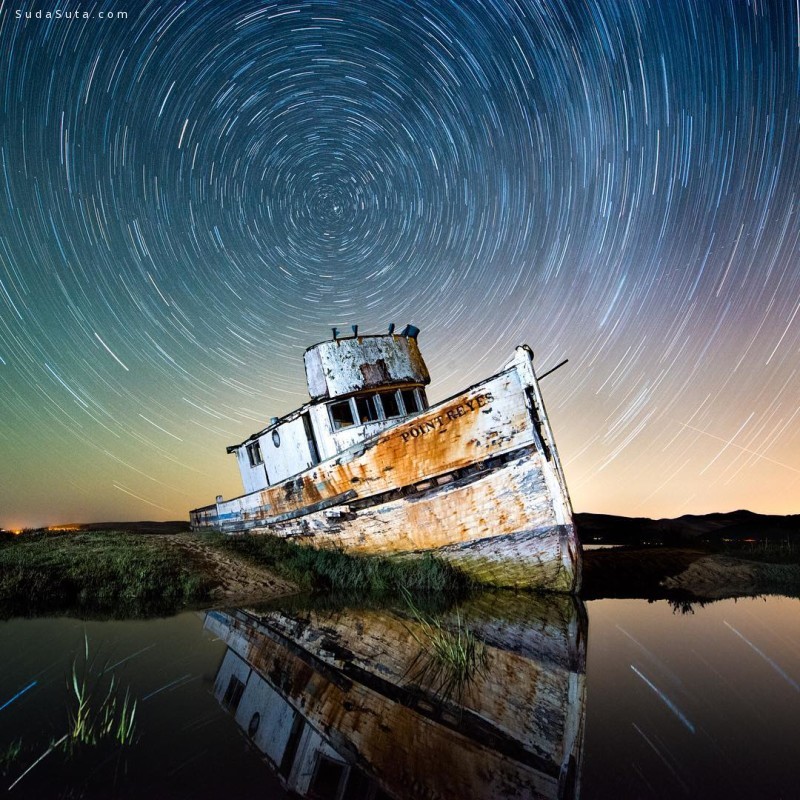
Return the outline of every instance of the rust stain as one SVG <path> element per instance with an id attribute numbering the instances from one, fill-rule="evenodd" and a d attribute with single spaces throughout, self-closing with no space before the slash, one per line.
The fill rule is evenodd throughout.
<path id="1" fill-rule="evenodd" d="M 433 476 L 464 467 L 473 462 L 532 442 L 531 427 L 524 406 L 518 396 L 508 395 L 497 401 L 490 382 L 469 393 L 465 393 L 447 406 L 438 405 L 394 427 L 377 438 L 343 453 L 338 459 L 320 464 L 311 472 L 281 484 L 261 490 L 258 503 L 268 508 L 267 516 L 289 512 L 338 495 L 357 485 L 360 498 L 417 483 L 424 476 Z M 506 434 L 498 436 L 496 424 L 486 431 L 485 417 L 478 411 L 493 410 Z"/>

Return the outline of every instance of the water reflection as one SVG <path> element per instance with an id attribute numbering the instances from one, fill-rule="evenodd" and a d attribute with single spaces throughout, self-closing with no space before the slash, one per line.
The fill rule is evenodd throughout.
<path id="1" fill-rule="evenodd" d="M 204 625 L 229 646 L 215 679 L 215 697 L 272 765 L 285 787 L 301 796 L 319 798 L 571 798 L 579 795 L 585 711 L 585 665 L 587 622 L 583 606 L 572 598 L 486 595 L 432 619 L 414 610 L 240 610 L 208 612 Z M 457 680 L 442 680 L 450 669 L 458 673 Z"/>

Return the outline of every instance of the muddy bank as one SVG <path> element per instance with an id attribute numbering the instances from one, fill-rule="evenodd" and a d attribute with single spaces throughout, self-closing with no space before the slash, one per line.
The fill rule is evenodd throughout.
<path id="1" fill-rule="evenodd" d="M 800 595 L 800 565 L 763 563 L 709 552 L 700 548 L 624 548 L 586 551 L 584 555 L 584 585 L 581 593 L 582 599 L 599 599 L 605 597 L 719 599 L 729 597 L 765 594 Z M 267 600 L 292 594 L 298 590 L 297 586 L 267 569 L 237 557 L 235 553 L 207 544 L 202 538 L 187 534 L 164 537 L 216 582 L 212 598 L 220 602 Z"/>
<path id="2" fill-rule="evenodd" d="M 299 590 L 295 584 L 264 568 L 243 559 L 229 551 L 220 549 L 209 544 L 200 537 L 188 532 L 164 537 L 163 541 L 166 545 L 177 550 L 183 558 L 190 562 L 193 568 L 206 576 L 209 582 L 209 597 L 213 602 L 226 603 L 238 603 L 263 601 L 295 593 Z"/>
<path id="3" fill-rule="evenodd" d="M 257 564 L 253 564 L 224 549 L 186 533 L 158 534 L 127 530 L 71 530 L 62 529 L 30 531 L 0 541 L 0 617 L 74 614 L 81 617 L 104 618 L 131 618 L 172 615 L 184 609 L 214 605 L 266 600 L 298 591 L 294 584 Z"/>

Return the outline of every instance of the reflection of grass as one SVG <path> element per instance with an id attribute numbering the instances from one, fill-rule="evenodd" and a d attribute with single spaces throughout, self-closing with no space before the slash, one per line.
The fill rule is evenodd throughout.
<path id="1" fill-rule="evenodd" d="M 157 536 L 116 531 L 94 531 L 90 532 L 38 532 L 24 533 L 5 543 L 0 543 L 0 602 L 13 609 L 13 604 L 24 605 L 25 612 L 76 607 L 80 609 L 107 610 L 119 616 L 174 612 L 185 604 L 206 598 L 206 588 L 203 577 L 187 568 L 180 555 L 167 549 Z"/>
<path id="2" fill-rule="evenodd" d="M 470 684 L 480 675 L 486 671 L 487 655 L 485 644 L 467 628 L 459 614 L 456 615 L 455 629 L 445 628 L 439 620 L 422 614 L 407 595 L 406 600 L 420 630 L 408 629 L 421 648 L 406 673 L 416 683 L 429 687 L 435 696 L 446 700 L 453 699 L 459 701 Z"/>
<path id="3" fill-rule="evenodd" d="M 219 534 L 204 534 L 203 539 L 207 544 L 231 551 L 259 565 L 267 568 L 297 583 L 305 589 L 331 589 L 339 591 L 359 591 L 379 593 L 390 593 L 405 589 L 415 592 L 441 592 L 464 593 L 470 585 L 470 579 L 463 573 L 442 560 L 428 554 L 416 559 L 397 559 L 382 557 L 352 555 L 336 549 L 319 549 L 301 546 L 280 537 L 265 535 L 227 536 Z"/>

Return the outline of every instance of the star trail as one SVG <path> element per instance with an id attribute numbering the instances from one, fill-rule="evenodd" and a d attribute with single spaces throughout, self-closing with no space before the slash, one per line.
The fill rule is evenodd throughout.
<path id="1" fill-rule="evenodd" d="M 0 4 L 0 526 L 15 527 L 70 521 L 188 518 L 188 509 L 241 493 L 236 465 L 224 449 L 306 400 L 302 350 L 354 322 L 366 334 L 413 322 L 433 378 L 429 398 L 439 400 L 497 370 L 520 342 L 532 345 L 540 372 L 568 356 L 570 362 L 542 384 L 576 510 L 659 517 L 747 508 L 766 513 L 797 513 L 800 486 L 800 4 L 795 0 L 677 0 L 667 3 L 638 0 L 302 0 L 298 2 L 127 2 Z"/>

